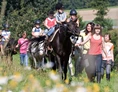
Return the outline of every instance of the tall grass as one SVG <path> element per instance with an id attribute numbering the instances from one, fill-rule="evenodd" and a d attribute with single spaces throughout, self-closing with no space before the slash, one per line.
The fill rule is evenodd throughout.
<path id="1" fill-rule="evenodd" d="M 12 92 L 118 92 L 118 71 L 114 70 L 111 74 L 111 79 L 110 81 L 106 81 L 106 78 L 104 77 L 101 82 L 100 84 L 94 83 L 90 83 L 87 78 L 86 74 L 83 70 L 83 73 L 78 75 L 78 77 L 72 77 L 72 81 L 69 85 L 68 83 L 69 81 L 69 77 L 68 75 L 68 79 L 63 83 L 58 75 L 59 74 L 54 71 L 51 71 L 51 69 L 47 69 L 46 71 L 38 71 L 33 69 L 29 70 L 25 70 L 23 66 L 20 65 L 19 55 L 15 55 L 14 58 L 13 65 L 9 66 L 4 62 L 6 61 L 0 61 L 0 92 L 8 92 L 10 90 Z M 3 84 L 1 83 L 7 76 L 8 80 L 5 84 Z"/>

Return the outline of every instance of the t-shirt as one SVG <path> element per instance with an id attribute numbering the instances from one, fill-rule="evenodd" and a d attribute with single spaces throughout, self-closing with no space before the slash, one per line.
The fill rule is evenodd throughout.
<path id="1" fill-rule="evenodd" d="M 39 36 L 41 31 L 42 31 L 41 28 L 37 28 L 35 26 L 32 30 L 32 33 L 33 31 L 35 36 Z"/>
<path id="2" fill-rule="evenodd" d="M 111 59 L 112 61 L 113 57 L 113 53 L 112 52 L 114 48 L 114 46 L 111 42 L 107 42 L 107 44 L 105 41 L 105 47 L 107 54 L 107 58 L 104 52 L 103 50 L 102 53 L 103 60 L 105 60 L 109 59 L 110 60 Z"/>
<path id="3" fill-rule="evenodd" d="M 83 47 L 83 54 L 87 54 L 90 47 L 90 41 L 89 41 L 85 43 Z M 80 32 L 80 34 L 83 38 L 83 40 L 86 40 L 88 36 L 86 35 L 84 31 L 82 32 Z"/>
<path id="4" fill-rule="evenodd" d="M 51 28 L 51 27 L 55 26 L 56 22 L 56 18 L 51 18 L 53 19 L 50 18 L 46 18 L 46 22 L 47 26 Z"/>
<path id="5" fill-rule="evenodd" d="M 2 41 L 5 41 L 5 39 L 8 39 L 11 33 L 9 30 L 6 31 L 6 30 L 4 30 L 2 31 L 2 35 L 4 38 L 2 39 Z M 4 38 L 6 38 L 4 39 Z"/>
<path id="6" fill-rule="evenodd" d="M 20 53 L 25 54 L 27 53 L 27 50 L 29 42 L 28 39 L 21 38 L 18 40 L 18 44 L 20 45 Z"/>
<path id="7" fill-rule="evenodd" d="M 65 12 L 61 13 L 59 13 L 57 12 L 55 16 L 56 17 L 56 21 L 61 21 L 65 19 L 66 17 L 67 19 L 67 17 Z"/>

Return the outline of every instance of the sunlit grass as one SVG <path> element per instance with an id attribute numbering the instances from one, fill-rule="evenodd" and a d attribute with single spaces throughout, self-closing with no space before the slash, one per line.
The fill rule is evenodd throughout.
<path id="1" fill-rule="evenodd" d="M 15 57 L 14 55 L 14 60 L 13 65 L 9 66 L 4 62 L 2 61 L 0 65 L 0 92 L 8 92 L 9 89 L 12 92 L 118 92 L 118 75 L 118 71 L 113 71 L 111 74 L 111 78 L 110 83 L 108 80 L 107 82 L 105 77 L 102 79 L 100 84 L 94 83 L 90 83 L 87 77 L 85 72 L 83 70 L 83 73 L 78 75 L 78 77 L 72 77 L 72 82 L 69 84 L 68 85 L 70 76 L 69 78 L 69 75 L 67 79 L 64 84 L 57 72 L 50 70 L 52 69 L 48 69 L 45 71 L 38 71 L 33 69 L 29 70 L 25 70 L 23 66 L 20 65 L 19 56 L 20 55 L 16 55 Z M 1 78 L 3 83 L 4 81 L 4 84 L 1 83 Z"/>

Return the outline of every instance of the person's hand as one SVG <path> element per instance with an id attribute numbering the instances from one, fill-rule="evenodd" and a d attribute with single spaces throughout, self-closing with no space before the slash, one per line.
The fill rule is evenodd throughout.
<path id="1" fill-rule="evenodd" d="M 76 47 L 81 45 L 78 43 L 75 44 Z"/>

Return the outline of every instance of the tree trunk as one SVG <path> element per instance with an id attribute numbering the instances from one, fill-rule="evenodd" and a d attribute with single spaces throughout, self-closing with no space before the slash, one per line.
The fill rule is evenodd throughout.
<path id="1" fill-rule="evenodd" d="M 0 15 L 0 26 L 1 28 L 1 24 L 2 24 L 5 13 L 7 2 L 8 1 L 4 0 L 2 1 L 2 5 Z"/>

